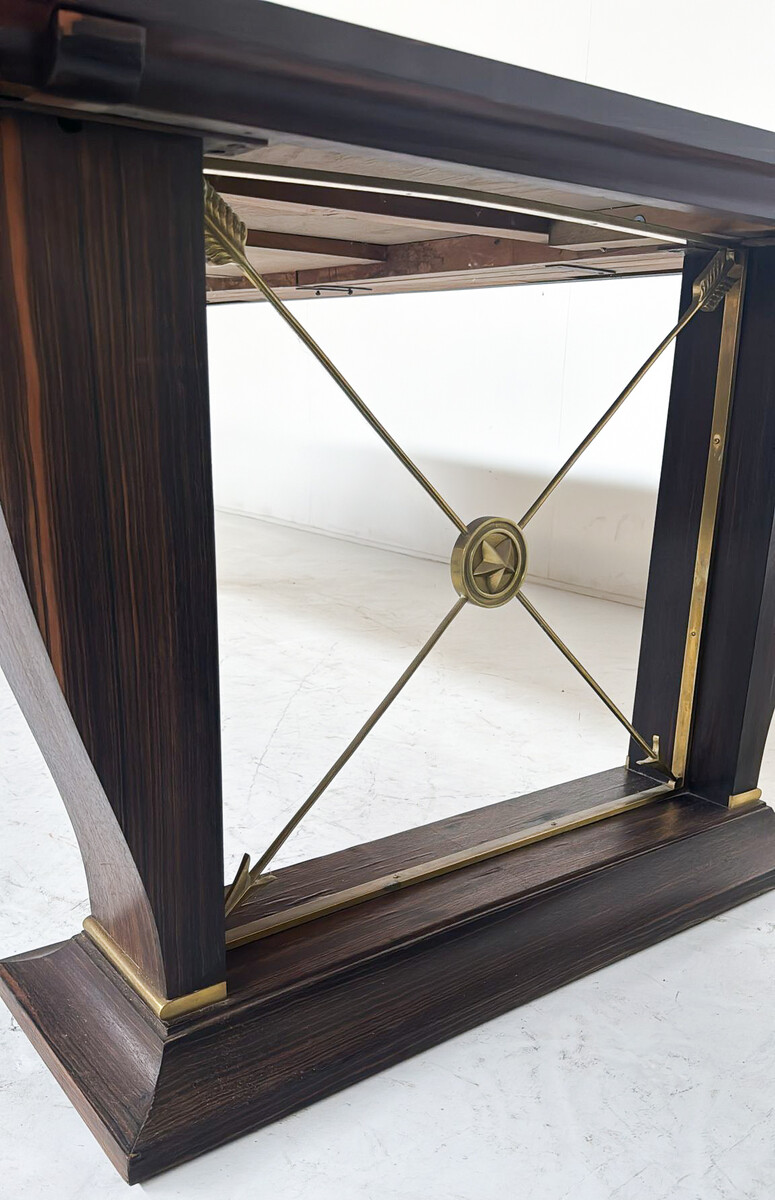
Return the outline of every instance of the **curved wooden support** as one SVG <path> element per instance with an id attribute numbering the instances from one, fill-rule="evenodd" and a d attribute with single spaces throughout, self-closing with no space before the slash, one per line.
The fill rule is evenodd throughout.
<path id="1" fill-rule="evenodd" d="M 0 500 L 5 520 L 4 556 L 12 565 L 7 620 L 24 626 L 26 642 L 4 648 L 15 690 L 57 779 L 84 851 L 95 916 L 163 997 L 174 999 L 223 983 L 225 971 L 218 661 L 213 506 L 209 438 L 200 142 L 194 138 L 4 111 L 0 115 L 0 324 Z M 33 637 L 19 587 L 24 589 L 43 645 Z"/>
<path id="2" fill-rule="evenodd" d="M 120 945 L 124 946 L 148 980 L 164 993 L 166 985 L 158 933 L 148 898 L 126 841 L 76 727 L 61 690 L 27 596 L 4 517 L 0 509 L 0 665 L 51 772 L 73 826 L 82 855 L 93 915 Z"/>

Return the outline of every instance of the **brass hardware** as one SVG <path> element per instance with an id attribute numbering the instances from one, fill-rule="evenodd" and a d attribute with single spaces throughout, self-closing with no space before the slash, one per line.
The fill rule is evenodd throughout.
<path id="1" fill-rule="evenodd" d="M 419 884 L 562 834 L 611 818 L 655 802 L 671 794 L 674 785 L 670 782 L 631 795 L 608 804 L 600 804 L 556 820 L 540 822 L 517 833 L 509 834 L 427 862 L 419 864 L 338 892 L 323 896 L 228 930 L 226 937 L 227 949 L 232 949 L 315 920 L 408 887 Z"/>
<path id="2" fill-rule="evenodd" d="M 729 248 L 718 252 L 693 283 L 692 292 L 693 301 L 698 304 L 701 310 L 708 312 L 716 310 L 731 288 L 740 277 L 741 271 L 741 260 L 733 249 Z"/>
<path id="3" fill-rule="evenodd" d="M 652 365 L 699 311 L 715 307 L 727 293 L 733 294 L 737 258 L 731 249 L 720 250 L 694 282 L 691 303 L 672 329 L 541 493 L 519 524 L 508 518 L 483 517 L 466 526 L 389 434 L 293 314 L 253 268 L 246 256 L 246 226 L 205 179 L 205 246 L 208 259 L 219 264 L 234 262 L 300 338 L 369 424 L 459 530 L 450 563 L 452 582 L 460 598 L 304 803 L 297 810 L 254 866 L 245 854 L 234 880 L 225 891 L 226 913 L 231 914 L 257 888 L 272 880 L 263 872 L 300 823 L 343 768 L 467 602 L 490 609 L 516 598 L 647 755 L 641 762 L 651 764 L 674 780 L 672 770 L 661 760 L 658 735 L 649 744 L 626 717 L 521 591 L 527 567 L 527 552 L 523 529 L 619 408 Z M 634 222 L 641 233 L 644 225 Z"/>
<path id="4" fill-rule="evenodd" d="M 730 809 L 739 809 L 749 807 L 759 802 L 762 796 L 762 792 L 760 788 L 756 788 L 729 796 L 727 806 Z"/>
<path id="5" fill-rule="evenodd" d="M 468 601 L 461 597 L 452 607 L 396 682 L 306 800 L 291 818 L 251 870 L 249 877 L 252 885 L 263 879 L 262 873 L 302 820 L 333 781 L 393 702 Z"/>
<path id="6" fill-rule="evenodd" d="M 680 230 L 635 219 L 553 204 L 446 184 L 426 184 L 412 180 L 401 180 L 252 162 L 224 162 L 214 158 L 205 158 L 203 173 L 302 184 L 324 184 L 328 187 L 443 200 L 451 199 L 476 206 L 537 216 L 615 232 L 632 234 L 644 239 L 716 250 L 730 244 L 731 238 Z"/>
<path id="7" fill-rule="evenodd" d="M 670 769 L 656 757 L 653 747 L 639 734 L 607 694 L 560 638 L 549 624 L 522 592 L 518 592 L 517 599 L 555 645 L 603 702 L 610 711 L 646 753 L 648 761 L 671 777 Z"/>
<path id="8" fill-rule="evenodd" d="M 268 285 L 248 260 L 245 249 L 247 234 L 246 226 L 205 178 L 204 183 L 204 199 L 205 251 L 208 260 L 219 265 L 234 262 L 312 353 L 376 433 L 461 533 L 466 532 L 466 525 L 370 410 L 360 396 L 319 346 L 309 333 Z"/>
<path id="9" fill-rule="evenodd" d="M 227 997 L 227 986 L 225 981 L 194 992 L 171 999 L 162 996 L 154 990 L 144 978 L 137 966 L 116 943 L 95 918 L 88 916 L 83 923 L 83 930 L 131 988 L 162 1021 L 169 1021 L 210 1006 Z"/>
<path id="10" fill-rule="evenodd" d="M 637 765 L 653 765 L 654 762 L 660 760 L 660 736 L 656 733 L 652 738 L 651 755 L 647 759 L 637 760 Z M 626 765 L 629 766 L 629 762 L 627 761 Z"/>
<path id="11" fill-rule="evenodd" d="M 228 916 L 235 909 L 247 900 L 252 893 L 269 883 L 273 882 L 275 877 L 271 875 L 262 875 L 256 879 L 252 879 L 250 873 L 250 856 L 246 852 L 243 856 L 233 882 L 225 890 L 225 915 Z"/>
<path id="12" fill-rule="evenodd" d="M 527 569 L 527 550 L 522 532 L 513 521 L 491 517 L 482 517 L 471 523 L 455 544 L 451 560 L 451 573 L 453 584 L 459 595 L 482 607 L 499 607 L 513 598 L 521 586 Z"/>
<path id="13" fill-rule="evenodd" d="M 675 777 L 681 779 L 685 772 L 689 746 L 700 649 L 711 558 L 720 490 L 724 451 L 735 376 L 744 292 L 746 259 L 743 251 L 725 258 L 726 270 L 710 283 L 704 301 L 705 306 L 716 307 L 723 297 L 724 306 L 707 465 L 695 559 L 693 582 L 683 660 L 675 734 L 671 767 Z"/>
<path id="14" fill-rule="evenodd" d="M 676 324 L 659 344 L 606 411 L 547 484 L 519 522 L 519 526 L 523 529 L 532 519 L 579 459 L 609 422 L 642 379 L 681 332 L 700 311 L 710 311 L 717 306 L 728 288 L 732 286 L 736 260 L 735 253 L 730 250 L 720 250 L 694 282 L 691 302 Z"/>

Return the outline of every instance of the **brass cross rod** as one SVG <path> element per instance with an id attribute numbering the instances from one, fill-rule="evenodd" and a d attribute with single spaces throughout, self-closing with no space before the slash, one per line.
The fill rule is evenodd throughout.
<path id="1" fill-rule="evenodd" d="M 551 626 L 524 594 L 521 590 L 515 597 L 534 620 L 603 702 L 609 710 L 644 751 L 650 761 L 672 779 L 672 774 L 667 765 L 663 763 L 644 737 L 638 732 L 600 685 L 566 645 Z"/>
<path id="2" fill-rule="evenodd" d="M 566 460 L 523 516 L 519 524 L 522 529 L 528 524 L 607 424 L 651 368 L 682 331 L 699 312 L 716 307 L 731 284 L 736 265 L 736 256 L 733 250 L 722 250 L 717 253 L 694 282 L 691 301 L 675 325 L 663 339 L 585 437 Z"/>
<path id="3" fill-rule="evenodd" d="M 228 262 L 234 262 L 310 351 L 380 438 L 461 533 L 466 531 L 466 524 L 371 411 L 360 396 L 310 334 L 250 263 L 245 251 L 246 227 L 207 180 L 204 180 L 206 253 L 210 260 L 222 264 Z"/>

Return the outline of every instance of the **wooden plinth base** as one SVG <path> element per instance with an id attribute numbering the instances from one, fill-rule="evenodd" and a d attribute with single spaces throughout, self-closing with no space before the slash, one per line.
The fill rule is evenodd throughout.
<path id="1" fill-rule="evenodd" d="M 775 883 L 775 814 L 763 804 L 732 812 L 689 795 L 676 796 L 235 949 L 228 954 L 228 999 L 166 1026 L 152 1015 L 85 936 L 0 963 L 0 993 L 124 1178 L 137 1182 L 282 1116 L 471 1027 L 774 887 Z M 289 868 L 231 924 L 341 888 L 488 837 L 635 792 L 650 781 L 622 768 Z"/>

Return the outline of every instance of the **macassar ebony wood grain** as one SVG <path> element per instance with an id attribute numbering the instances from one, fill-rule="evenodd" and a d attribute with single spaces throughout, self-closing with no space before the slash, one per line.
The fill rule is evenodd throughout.
<path id="1" fill-rule="evenodd" d="M 21 575 L 59 687 L 139 875 L 159 937 L 154 949 L 130 915 L 117 924 L 114 909 L 131 907 L 136 886 L 97 854 L 86 870 L 107 876 L 93 894 L 96 915 L 137 963 L 163 963 L 162 994 L 175 998 L 223 979 L 220 739 L 214 545 L 205 328 L 200 142 L 191 138 L 2 111 L 0 118 L 0 325 L 0 500 Z M 81 824 L 92 819 L 86 800 L 70 795 L 69 806 L 83 804 Z M 112 887 L 117 901 L 107 910 L 99 900 Z M 125 944 L 131 928 L 138 940 Z"/>
<path id="2" fill-rule="evenodd" d="M 430 882 L 233 951 L 227 957 L 228 999 L 165 1027 L 151 1015 L 84 936 L 0 964 L 0 992 L 119 1170 L 134 1183 L 289 1113 L 422 1050 L 775 886 L 775 814 L 763 804 L 732 812 L 687 793 Z M 342 853 L 349 865 L 337 872 L 334 855 L 305 866 L 305 892 L 386 857 L 385 840 Z M 538 812 L 591 804 L 613 781 L 597 777 L 564 786 L 564 795 L 527 798 Z M 474 812 L 450 836 L 486 837 L 498 805 L 477 826 Z"/>
<path id="3" fill-rule="evenodd" d="M 775 704 L 775 336 L 775 246 L 750 249 L 737 370 L 727 439 L 715 545 L 711 565 L 708 606 L 700 658 L 695 720 L 688 774 L 692 787 L 720 802 L 756 787 L 765 743 Z"/>
<path id="4" fill-rule="evenodd" d="M 101 913 L 104 925 L 119 944 L 133 947 L 138 966 L 152 985 L 163 994 L 166 982 L 157 929 L 145 888 L 120 827 L 81 738 L 60 687 L 29 600 L 2 512 L 0 509 L 0 669 L 11 688 L 49 768 L 72 823 L 82 855 L 93 911 Z"/>
<path id="5" fill-rule="evenodd" d="M 775 701 L 775 472 L 775 354 L 771 332 L 775 318 L 775 248 L 755 246 L 749 250 L 737 369 L 731 402 L 698 671 L 693 727 L 686 770 L 686 786 L 719 803 L 755 789 Z M 637 728 L 660 734 L 662 753 L 671 760 L 697 537 L 707 463 L 722 312 L 701 315 L 678 337 L 647 594 L 633 722 Z M 682 304 L 688 299 L 692 277 L 705 261 L 701 255 L 687 255 Z M 637 747 L 631 747 L 631 761 L 639 757 Z"/>
<path id="6" fill-rule="evenodd" d="M 716 382 L 716 368 L 724 306 L 711 313 L 701 313 L 677 336 L 652 544 L 632 724 L 647 737 L 659 735 L 662 759 L 671 762 L 674 744 L 684 650 L 694 575 L 695 554 L 700 523 Z M 684 312 L 690 301 L 693 281 L 712 258 L 704 252 L 690 252 L 685 257 L 679 312 Z M 640 748 L 631 740 L 629 754 L 633 764 L 644 757 Z"/>
<path id="7" fill-rule="evenodd" d="M 54 3 L 0 0 L 0 437 L 1 658 L 70 808 L 85 857 L 94 913 L 168 997 L 228 979 L 227 999 L 164 1025 L 85 936 L 0 963 L 0 993 L 125 1177 L 138 1181 L 279 1117 L 440 1041 L 775 886 L 775 814 L 761 803 L 731 810 L 714 801 L 754 779 L 772 706 L 773 572 L 772 390 L 772 250 L 752 251 L 752 273 L 710 589 L 688 792 L 251 943 L 224 953 L 216 616 L 204 325 L 200 143 L 192 136 L 131 127 L 148 120 L 268 137 L 277 131 L 310 151 L 356 148 L 375 174 L 507 186 L 549 205 L 546 216 L 504 215 L 505 255 L 542 255 L 545 242 L 563 195 L 610 208 L 623 201 L 719 218 L 722 233 L 748 218 L 775 219 L 775 135 L 256 1 L 102 0 L 100 15 L 142 25 L 146 53 L 134 100 L 117 110 L 99 78 L 83 123 L 74 97 L 56 97 Z M 720 315 L 701 315 L 679 339 L 634 723 L 670 751 L 715 377 Z M 358 881 L 549 813 L 579 809 L 650 782 L 647 772 L 617 771 L 289 869 L 232 922 Z M 684 296 L 699 261 L 687 265 Z"/>
<path id="8" fill-rule="evenodd" d="M 145 67 L 134 104 L 121 106 L 120 114 L 156 119 L 161 113 L 190 127 L 200 120 L 210 128 L 240 129 L 261 135 L 272 130 L 373 149 L 389 163 L 391 153 L 464 164 L 611 195 L 653 199 L 769 218 L 775 216 L 775 137 L 768 132 L 530 70 L 256 0 L 124 0 L 100 0 L 99 16 L 128 20 L 145 28 Z M 0 24 L 0 61 L 8 88 L 44 90 L 52 52 L 52 16 L 57 0 L 3 0 Z"/>

